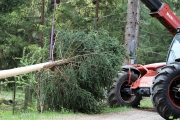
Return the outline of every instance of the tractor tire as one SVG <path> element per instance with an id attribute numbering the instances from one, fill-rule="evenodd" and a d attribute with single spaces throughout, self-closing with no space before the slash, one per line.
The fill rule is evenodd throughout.
<path id="1" fill-rule="evenodd" d="M 163 117 L 165 119 L 173 119 L 180 118 L 180 90 L 179 92 L 175 92 L 174 89 L 175 87 L 179 88 L 180 86 L 180 63 L 176 62 L 162 68 L 160 72 L 154 78 L 151 88 L 151 99 L 156 111 L 157 111 L 159 115 Z M 177 96 L 178 93 L 178 98 Z"/>
<path id="2" fill-rule="evenodd" d="M 140 104 L 140 102 L 142 98 L 142 96 L 138 95 L 131 95 L 124 91 L 124 88 L 130 88 L 130 86 L 127 86 L 129 77 L 129 73 L 127 72 L 122 72 L 124 73 L 119 73 L 119 78 L 116 78 L 114 81 L 113 85 L 109 91 L 108 92 L 107 99 L 108 99 L 107 101 L 109 106 L 112 107 L 127 106 L 138 107 Z M 131 79 L 131 83 L 136 81 L 138 79 L 138 75 L 137 75 L 133 73 L 132 74 Z"/>

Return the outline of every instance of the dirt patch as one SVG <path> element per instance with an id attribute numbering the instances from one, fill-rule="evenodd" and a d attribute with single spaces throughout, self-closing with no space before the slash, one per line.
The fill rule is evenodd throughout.
<path id="1" fill-rule="evenodd" d="M 164 120 L 161 116 L 152 109 L 131 109 L 133 110 L 123 111 L 112 113 L 100 114 L 90 115 L 84 114 L 72 116 L 62 116 L 51 118 L 53 120 L 60 120 L 58 119 L 63 120 Z"/>

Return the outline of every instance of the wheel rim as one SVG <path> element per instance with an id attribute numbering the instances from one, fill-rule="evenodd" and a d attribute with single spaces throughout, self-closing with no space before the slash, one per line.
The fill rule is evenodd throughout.
<path id="1" fill-rule="evenodd" d="M 178 98 L 176 97 L 176 93 L 177 92 L 173 91 L 173 88 L 177 86 L 178 85 L 180 85 L 180 76 L 177 77 L 172 80 L 168 89 L 168 96 L 172 104 L 179 109 L 180 109 L 180 103 L 179 100 L 180 102 L 180 98 Z M 179 93 L 180 95 L 180 92 Z"/>
<path id="2" fill-rule="evenodd" d="M 124 91 L 125 88 L 130 88 L 130 86 L 127 86 L 128 82 L 129 81 L 126 81 L 121 85 L 120 90 L 120 96 L 125 103 L 131 103 L 133 101 L 135 101 L 133 100 L 137 97 L 135 95 L 131 95 Z"/>

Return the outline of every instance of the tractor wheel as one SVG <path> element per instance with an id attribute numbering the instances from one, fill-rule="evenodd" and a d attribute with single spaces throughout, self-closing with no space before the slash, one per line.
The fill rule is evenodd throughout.
<path id="1" fill-rule="evenodd" d="M 153 81 L 153 83 L 151 87 L 151 99 L 154 106 L 156 110 L 163 118 L 168 119 L 172 118 L 170 119 L 180 118 L 180 63 L 176 62 L 164 67 L 163 67 L 159 73 L 156 76 Z"/>
<path id="2" fill-rule="evenodd" d="M 111 107 L 126 106 L 138 107 L 140 105 L 140 101 L 142 98 L 142 96 L 138 95 L 131 95 L 127 93 L 129 92 L 125 91 L 125 88 L 130 88 L 129 84 L 128 86 L 129 73 L 125 72 L 118 74 L 120 75 L 118 79 L 117 77 L 114 82 L 112 87 L 111 88 L 108 92 L 108 97 L 107 95 L 108 100 L 106 101 L 108 101 L 108 105 Z M 138 76 L 136 74 L 132 73 L 130 84 L 138 79 Z"/>

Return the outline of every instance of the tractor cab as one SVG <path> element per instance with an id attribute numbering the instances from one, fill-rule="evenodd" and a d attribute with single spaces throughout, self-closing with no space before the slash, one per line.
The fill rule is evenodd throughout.
<path id="1" fill-rule="evenodd" d="M 169 49 L 168 54 L 166 61 L 166 63 L 167 65 L 171 63 L 176 61 L 180 61 L 180 27 L 178 30 L 177 28 L 177 33 L 174 37 Z"/>

